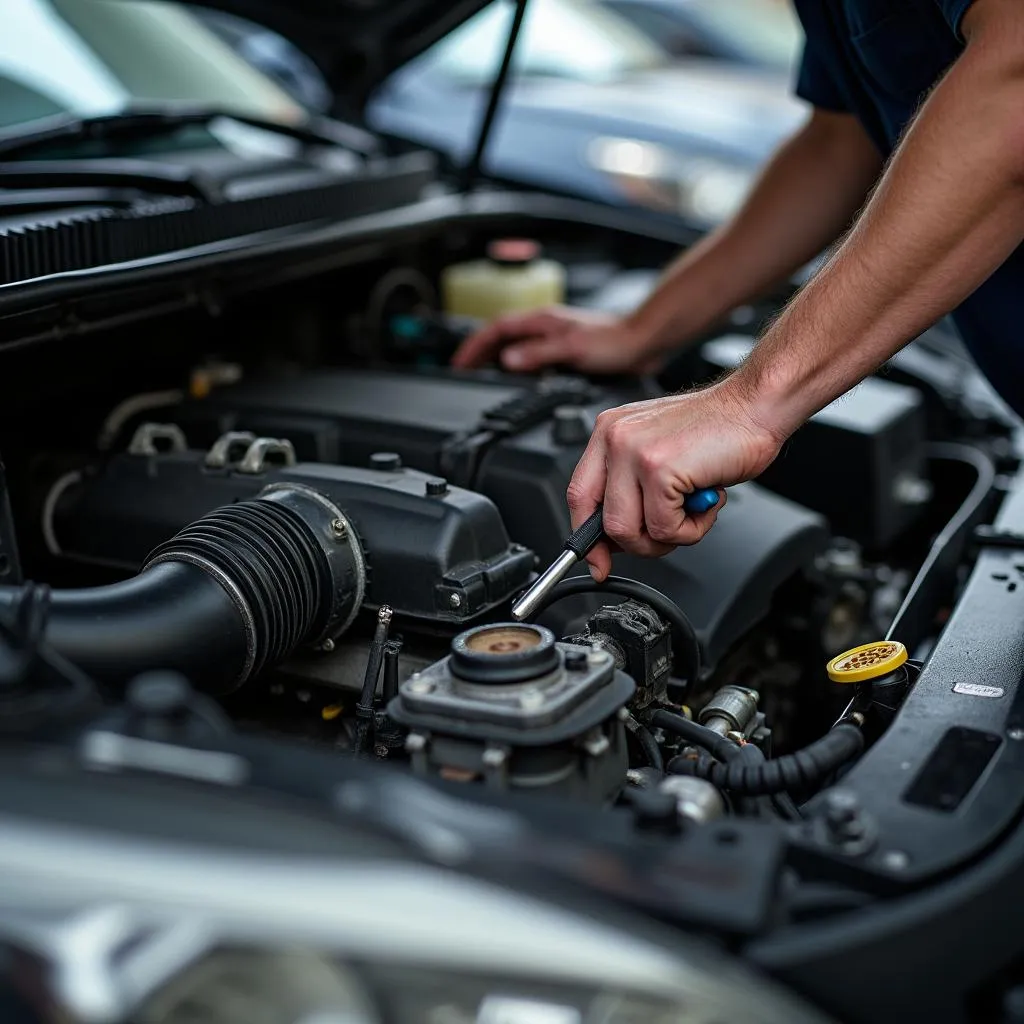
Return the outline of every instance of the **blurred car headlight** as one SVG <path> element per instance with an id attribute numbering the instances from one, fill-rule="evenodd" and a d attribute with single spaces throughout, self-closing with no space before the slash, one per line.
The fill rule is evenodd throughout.
<path id="1" fill-rule="evenodd" d="M 601 137 L 589 143 L 586 156 L 589 164 L 609 177 L 626 199 L 633 203 L 653 209 L 676 213 L 699 226 L 712 227 L 729 219 L 739 208 L 752 188 L 757 170 L 712 157 L 687 157 L 657 143 L 627 138 Z"/>
<path id="2" fill-rule="evenodd" d="M 386 847 L 368 859 L 367 841 L 346 834 L 352 853 L 324 858 L 155 841 L 72 829 L 27 827 L 7 818 L 0 854 L 0 992 L 8 981 L 5 963 L 22 985 L 32 974 L 64 1019 L 99 1024 L 555 1024 L 824 1024 L 824 1018 L 782 989 L 712 948 L 599 901 L 571 905 L 451 870 L 411 861 Z"/>

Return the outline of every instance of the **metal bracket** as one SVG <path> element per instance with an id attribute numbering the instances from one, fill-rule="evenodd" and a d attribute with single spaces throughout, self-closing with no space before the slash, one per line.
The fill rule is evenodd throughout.
<path id="1" fill-rule="evenodd" d="M 148 422 L 140 425 L 136 430 L 129 444 L 128 449 L 129 454 L 148 456 L 161 454 L 161 450 L 156 442 L 165 442 L 171 452 L 183 452 L 187 450 L 188 446 L 186 437 L 180 426 L 173 424 L 164 424 Z"/>
<path id="2" fill-rule="evenodd" d="M 256 440 L 256 435 L 249 431 L 230 431 L 221 435 L 210 448 L 204 460 L 204 464 L 207 468 L 216 469 L 221 469 L 243 457 Z"/>
<path id="3" fill-rule="evenodd" d="M 254 440 L 247 449 L 238 466 L 238 472 L 255 475 L 265 472 L 269 457 L 280 456 L 285 466 L 292 466 L 296 464 L 296 456 L 293 445 L 289 440 L 263 437 Z"/>

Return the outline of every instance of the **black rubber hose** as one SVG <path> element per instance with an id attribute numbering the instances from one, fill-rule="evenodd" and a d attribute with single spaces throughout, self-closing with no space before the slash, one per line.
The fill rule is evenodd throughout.
<path id="1" fill-rule="evenodd" d="M 656 740 L 650 730 L 631 716 L 626 723 L 628 731 L 634 735 L 648 761 L 649 766 L 660 772 L 664 772 L 664 763 L 661 751 Z"/>
<path id="2" fill-rule="evenodd" d="M 129 580 L 102 587 L 52 592 L 44 640 L 75 666 L 99 681 L 122 685 L 143 671 L 168 669 L 181 672 L 198 686 L 208 688 L 236 679 L 248 657 L 246 634 L 236 605 L 221 585 L 196 565 L 170 562 L 156 566 Z M 13 607 L 19 599 L 20 587 L 1 587 L 0 606 Z"/>
<path id="3" fill-rule="evenodd" d="M 634 599 L 648 604 L 673 627 L 677 644 L 681 649 L 677 655 L 682 665 L 684 678 L 693 686 L 699 679 L 701 668 L 701 651 L 699 642 L 692 624 L 677 604 L 659 591 L 638 581 L 623 577 L 610 576 L 602 583 L 598 583 L 588 576 L 580 576 L 562 580 L 549 593 L 533 614 L 534 619 L 555 602 L 573 596 L 592 593 L 608 593 Z"/>
<path id="4" fill-rule="evenodd" d="M 221 508 L 199 519 L 152 553 L 144 570 L 135 578 L 105 587 L 52 592 L 45 637 L 50 646 L 100 682 L 121 684 L 148 670 L 181 671 L 197 688 L 225 693 L 268 664 L 282 659 L 301 643 L 321 634 L 332 611 L 334 582 L 326 556 L 299 512 L 275 501 L 256 499 Z M 0 606 L 15 604 L 20 587 L 0 587 Z"/>
<path id="5" fill-rule="evenodd" d="M 651 723 L 684 740 L 688 743 L 706 750 L 720 762 L 738 762 L 742 757 L 741 748 L 731 741 L 702 725 L 692 721 L 683 716 L 660 709 L 652 714 Z"/>
<path id="6" fill-rule="evenodd" d="M 713 762 L 708 764 L 684 758 L 675 758 L 667 765 L 670 773 L 692 775 L 705 779 L 719 788 L 732 793 L 751 796 L 768 795 L 806 789 L 819 785 L 833 772 L 859 755 L 864 747 L 863 734 L 858 726 L 849 722 L 840 722 L 824 736 L 800 751 L 758 764 L 753 764 L 736 758 L 727 763 Z"/>

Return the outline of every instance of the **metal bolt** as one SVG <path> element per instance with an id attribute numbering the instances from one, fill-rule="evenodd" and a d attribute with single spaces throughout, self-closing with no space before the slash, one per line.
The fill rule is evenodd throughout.
<path id="1" fill-rule="evenodd" d="M 626 707 L 621 707 L 617 713 L 617 718 L 623 722 L 627 722 L 632 718 L 630 710 Z"/>
<path id="2" fill-rule="evenodd" d="M 426 748 L 427 742 L 425 735 L 416 733 L 410 733 L 407 737 L 405 743 L 406 750 L 410 753 L 422 752 Z"/>
<path id="3" fill-rule="evenodd" d="M 415 674 L 406 684 L 406 688 L 409 693 L 416 695 L 423 695 L 432 692 L 434 688 L 433 682 L 428 679 L 422 678 Z"/>
<path id="4" fill-rule="evenodd" d="M 543 706 L 545 702 L 545 697 L 542 691 L 535 690 L 527 690 L 520 694 L 519 704 L 525 710 L 536 710 Z"/>
<path id="5" fill-rule="evenodd" d="M 744 746 L 746 739 L 742 732 L 735 730 L 731 730 L 726 734 L 726 738 L 737 746 Z"/>
<path id="6" fill-rule="evenodd" d="M 886 853 L 882 858 L 882 863 L 885 868 L 892 871 L 903 871 L 909 866 L 910 860 L 909 856 L 905 852 L 898 850 L 893 850 Z"/>
<path id="7" fill-rule="evenodd" d="M 1009 739 L 1016 741 L 1024 740 L 1024 728 L 1016 727 L 1008 730 L 1007 735 Z"/>
<path id="8" fill-rule="evenodd" d="M 449 604 L 454 609 L 460 608 L 462 604 L 462 597 L 457 593 L 452 593 L 449 598 Z"/>
<path id="9" fill-rule="evenodd" d="M 641 786 L 645 784 L 645 778 L 642 772 L 636 769 L 628 769 L 626 775 L 626 781 L 632 785 Z"/>
<path id="10" fill-rule="evenodd" d="M 587 656 L 588 663 L 593 666 L 600 666 L 605 664 L 609 657 L 604 651 L 595 650 L 590 653 Z"/>
<path id="11" fill-rule="evenodd" d="M 335 649 L 335 642 L 332 638 L 327 638 L 322 641 L 318 648 L 319 651 L 325 653 L 332 653 Z"/>
<path id="12" fill-rule="evenodd" d="M 342 539 L 347 535 L 346 523 L 342 520 L 337 518 L 331 521 L 331 531 L 335 538 Z"/>

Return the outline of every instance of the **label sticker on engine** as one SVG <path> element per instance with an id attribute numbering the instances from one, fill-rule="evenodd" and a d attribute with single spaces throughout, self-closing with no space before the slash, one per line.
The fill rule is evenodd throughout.
<path id="1" fill-rule="evenodd" d="M 1004 688 L 974 683 L 956 683 L 953 687 L 953 692 L 964 695 L 988 698 L 999 698 L 1004 696 Z"/>

